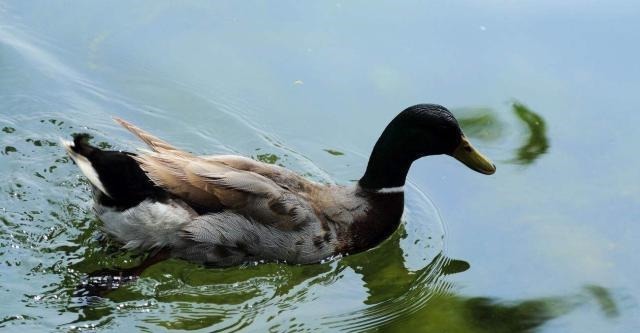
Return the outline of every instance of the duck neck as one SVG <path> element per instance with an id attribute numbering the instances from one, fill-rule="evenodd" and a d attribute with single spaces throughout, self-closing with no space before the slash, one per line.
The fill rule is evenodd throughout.
<path id="1" fill-rule="evenodd" d="M 397 136 L 389 135 L 389 127 L 379 139 L 376 144 L 369 159 L 368 165 L 363 177 L 359 180 L 359 184 L 362 188 L 374 190 L 392 189 L 396 189 L 405 185 L 406 178 L 411 165 L 419 156 L 407 151 L 407 146 L 403 144 L 404 140 L 398 140 Z"/>

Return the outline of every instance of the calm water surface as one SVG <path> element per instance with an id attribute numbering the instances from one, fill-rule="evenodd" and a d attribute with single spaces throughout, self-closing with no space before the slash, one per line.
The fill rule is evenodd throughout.
<path id="1" fill-rule="evenodd" d="M 500 1 L 424 2 L 252 2 L 84 1 L 33 2 L 13 1 L 0 3 L 0 329 L 25 332 L 64 331 L 177 330 L 283 332 L 308 331 L 551 332 L 640 332 L 639 238 L 640 234 L 640 131 L 640 49 L 638 42 L 640 5 L 633 1 L 504 2 Z M 98 298 L 74 293 L 88 272 L 106 268 L 134 265 L 144 259 L 100 237 L 100 224 L 92 213 L 88 185 L 60 148 L 57 138 L 88 131 L 101 146 L 132 150 L 141 144 L 110 120 L 113 115 L 125 118 L 181 147 L 197 153 L 237 153 L 291 168 L 318 181 L 348 183 L 360 177 L 373 143 L 387 122 L 404 107 L 421 102 L 435 102 L 451 107 L 476 145 L 496 162 L 499 171 L 492 177 L 475 174 L 447 156 L 422 159 L 412 167 L 402 227 L 387 241 L 369 252 L 312 265 L 255 264 L 225 269 L 209 269 L 172 259 L 149 268 L 141 279 Z"/>

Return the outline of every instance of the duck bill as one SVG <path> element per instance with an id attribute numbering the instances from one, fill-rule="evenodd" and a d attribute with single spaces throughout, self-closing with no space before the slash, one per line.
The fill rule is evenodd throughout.
<path id="1" fill-rule="evenodd" d="M 464 135 L 461 142 L 451 155 L 471 169 L 480 173 L 489 175 L 495 173 L 496 169 L 495 165 L 472 146 Z"/>

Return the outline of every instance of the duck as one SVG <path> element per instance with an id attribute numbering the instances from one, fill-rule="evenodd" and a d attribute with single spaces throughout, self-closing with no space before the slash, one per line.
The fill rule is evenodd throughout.
<path id="1" fill-rule="evenodd" d="M 471 145 L 452 113 L 445 107 L 435 104 L 418 104 L 407 108 L 395 116 L 385 128 L 374 146 L 362 177 L 352 184 L 342 185 L 315 182 L 283 167 L 236 155 L 199 155 L 179 149 L 142 129 L 120 118 L 113 119 L 148 146 L 135 152 L 105 150 L 91 145 L 88 134 L 75 135 L 72 141 L 63 140 L 64 149 L 91 185 L 94 211 L 105 233 L 131 251 L 162 251 L 167 256 L 209 266 L 224 267 L 253 262 L 282 262 L 290 264 L 312 264 L 331 257 L 354 254 L 373 248 L 389 237 L 399 227 L 404 207 L 404 189 L 409 170 L 413 162 L 425 156 L 446 155 L 453 157 L 474 171 L 489 175 L 495 172 L 496 166 Z"/>

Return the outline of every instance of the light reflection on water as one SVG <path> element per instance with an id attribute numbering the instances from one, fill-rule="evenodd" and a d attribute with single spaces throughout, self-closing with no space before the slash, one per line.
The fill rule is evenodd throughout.
<path id="1" fill-rule="evenodd" d="M 367 101 L 371 87 L 335 82 L 336 89 L 319 83 L 320 72 L 289 73 L 278 59 L 290 57 L 285 49 L 266 56 L 272 63 L 249 62 L 244 55 L 255 51 L 250 44 L 234 63 L 233 36 L 213 42 L 215 36 L 203 29 L 192 45 L 184 29 L 177 38 L 155 22 L 182 27 L 181 12 L 200 26 L 231 24 L 244 11 L 232 8 L 215 24 L 196 14 L 188 5 L 147 4 L 133 9 L 125 18 L 95 15 L 99 5 L 84 5 L 77 9 L 96 20 L 95 26 L 83 16 L 77 20 L 39 17 L 48 9 L 63 16 L 65 10 L 55 7 L 38 9 L 0 3 L 0 128 L 0 165 L 3 195 L 0 199 L 0 298 L 9 306 L 0 308 L 0 328 L 53 329 L 174 329 L 286 331 L 323 330 L 361 331 L 370 329 L 493 332 L 563 331 L 556 321 L 576 327 L 632 328 L 636 301 L 624 287 L 611 288 L 607 279 L 587 281 L 568 276 L 550 283 L 569 287 L 549 293 L 522 293 L 518 298 L 503 296 L 528 285 L 527 260 L 543 261 L 539 248 L 522 255 L 503 250 L 498 226 L 502 214 L 467 222 L 470 231 L 478 225 L 496 227 L 495 235 L 454 232 L 455 242 L 448 240 L 448 227 L 421 188 L 425 178 L 444 179 L 428 190 L 436 195 L 458 188 L 479 188 L 498 196 L 495 205 L 506 205 L 520 188 L 501 178 L 503 192 L 493 191 L 474 178 L 467 183 L 426 172 L 421 163 L 413 169 L 403 226 L 390 239 L 372 251 L 315 265 L 298 266 L 263 264 L 224 269 L 203 268 L 173 259 L 150 267 L 140 280 L 98 297 L 73 296 L 84 274 L 103 268 L 133 266 L 143 258 L 123 251 L 108 240 L 100 238 L 99 223 L 91 212 L 87 185 L 57 144 L 57 138 L 88 131 L 100 145 L 129 150 L 140 145 L 111 122 L 110 115 L 119 115 L 181 146 L 198 153 L 238 153 L 287 167 L 320 181 L 345 183 L 358 177 L 372 142 L 359 143 L 376 135 L 395 110 L 437 95 L 435 102 L 452 100 L 447 93 L 407 98 L 411 86 L 402 82 L 405 74 L 391 65 L 377 65 L 368 80 L 381 95 L 404 103 Z M 505 107 L 477 98 L 451 104 L 465 132 L 498 162 L 498 173 L 520 181 L 519 167 L 534 172 L 554 161 L 552 154 L 562 148 L 562 137 L 553 137 L 553 128 L 570 121 L 536 106 L 541 104 L 532 98 L 513 101 L 511 94 Z M 358 77 L 357 55 L 331 45 L 330 39 L 310 23 L 299 26 L 322 45 L 311 47 L 312 63 L 319 66 L 348 64 L 344 77 Z M 475 209 L 472 204 L 455 200 L 433 200 L 448 213 Z M 576 235 L 561 250 L 574 255 L 591 244 Z M 539 226 L 537 235 L 523 241 L 544 243 L 554 230 Z M 159 34 L 184 46 L 168 49 L 153 37 Z M 229 63 L 218 62 L 206 69 L 203 55 L 215 57 L 218 53 Z M 510 274 L 481 276 L 501 265 L 510 266 Z M 228 32 L 239 40 L 258 32 L 253 25 L 247 32 Z M 476 253 L 500 252 L 487 263 L 476 258 Z M 372 45 L 355 43 L 353 49 L 366 54 Z M 409 49 L 394 56 L 415 63 Z M 488 280 L 494 286 L 479 294 L 465 289 L 478 290 Z M 505 235 L 516 240 L 524 233 L 514 229 Z M 560 268 L 542 274 L 562 276 L 565 272 Z M 472 244 L 474 251 L 463 252 L 464 243 Z M 270 67 L 279 69 L 274 76 L 265 71 Z M 470 190 L 469 199 L 483 196 Z M 466 81 L 453 75 L 449 82 Z M 325 100 L 313 94 L 333 95 Z M 488 107 L 454 107 L 469 104 Z M 638 202 L 633 191 L 626 196 Z M 131 36 L 119 26 L 131 28 Z M 569 234 L 577 230 L 561 226 Z M 211 7 L 198 9 L 211 14 Z M 554 181 L 538 180 L 547 186 Z M 430 53 L 429 45 L 420 51 Z M 129 42 L 134 35 L 139 43 Z"/>

